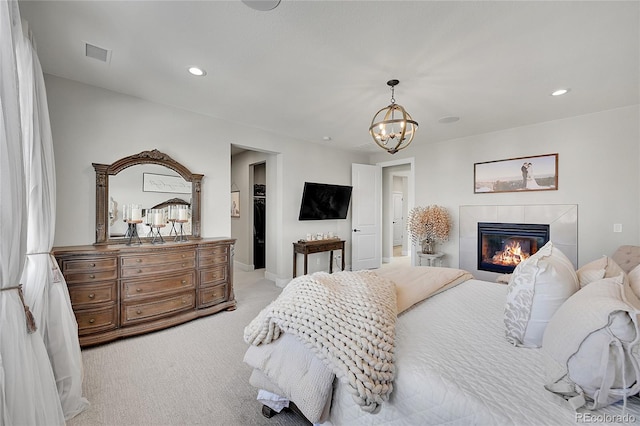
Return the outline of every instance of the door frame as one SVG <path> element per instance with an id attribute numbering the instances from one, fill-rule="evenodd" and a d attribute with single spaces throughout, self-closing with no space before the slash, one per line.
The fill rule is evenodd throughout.
<path id="1" fill-rule="evenodd" d="M 409 164 L 409 171 L 403 173 L 402 175 L 407 177 L 407 208 L 409 212 L 415 206 L 415 158 L 413 157 L 375 163 L 380 166 L 384 176 L 384 169 L 390 167 Z M 392 227 L 392 218 L 387 218 L 385 219 L 383 214 L 381 234 L 384 232 L 385 228 L 388 229 Z M 413 250 L 412 246 L 408 241 L 408 247 L 409 255 L 411 258 L 411 265 L 416 265 L 416 261 L 415 250 Z M 392 238 L 387 238 L 387 242 L 386 247 L 382 247 L 383 252 L 387 250 L 392 253 L 393 251 L 393 243 Z M 386 187 L 383 181 L 381 203 L 385 196 L 385 195 L 389 195 L 389 191 L 392 191 L 392 186 Z M 380 208 L 382 211 L 383 206 L 381 205 Z"/>

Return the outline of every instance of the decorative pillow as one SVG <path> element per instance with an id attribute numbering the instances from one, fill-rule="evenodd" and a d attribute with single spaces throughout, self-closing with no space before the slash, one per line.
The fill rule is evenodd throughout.
<path id="1" fill-rule="evenodd" d="M 630 271 L 629 270 L 628 277 L 630 285 L 630 286 L 634 294 L 638 297 L 640 297 L 640 265 L 638 265 Z"/>
<path id="2" fill-rule="evenodd" d="M 603 279 L 582 289 L 571 297 L 560 307 L 547 326 L 544 336 L 542 350 L 544 354 L 547 377 L 546 389 L 566 398 L 574 409 L 587 405 L 591 409 L 597 409 L 624 399 L 640 391 L 640 366 L 635 349 L 640 338 L 638 332 L 637 315 L 640 311 L 626 301 L 624 287 L 629 285 L 624 273 L 616 277 Z"/>
<path id="3" fill-rule="evenodd" d="M 616 277 L 617 276 L 624 272 L 622 269 L 614 260 L 607 256 L 602 256 L 602 257 L 587 264 L 578 269 L 577 274 L 581 288 L 592 282 L 598 281 L 604 278 Z"/>
<path id="4" fill-rule="evenodd" d="M 533 255 L 521 263 L 515 268 L 508 285 L 508 291 L 504 319 L 507 339 L 516 346 L 533 347 L 540 347 L 546 325 L 559 307 L 573 294 L 579 290 L 579 283 L 573 264 L 560 250 L 553 246 L 552 242 L 548 242 Z"/>

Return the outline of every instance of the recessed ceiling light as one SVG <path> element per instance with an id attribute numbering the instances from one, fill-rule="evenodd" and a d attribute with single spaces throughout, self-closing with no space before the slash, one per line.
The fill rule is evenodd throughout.
<path id="1" fill-rule="evenodd" d="M 564 89 L 559 89 L 551 93 L 551 96 L 560 96 L 565 94 L 569 92 L 572 89 L 566 88 L 562 88 Z"/>
<path id="2" fill-rule="evenodd" d="M 460 120 L 460 117 L 454 116 L 445 116 L 447 117 L 443 117 L 438 120 L 439 123 L 447 124 L 456 122 Z"/>
<path id="3" fill-rule="evenodd" d="M 329 136 L 325 136 L 321 139 L 323 139 L 323 141 L 330 141 L 333 139 Z"/>
<path id="4" fill-rule="evenodd" d="M 206 75 L 206 71 L 200 68 L 196 67 L 190 67 L 188 70 L 189 73 L 195 76 L 204 76 Z"/>
<path id="5" fill-rule="evenodd" d="M 280 4 L 280 0 L 241 0 L 244 4 L 253 9 L 260 11 L 267 11 L 271 10 L 275 8 Z"/>

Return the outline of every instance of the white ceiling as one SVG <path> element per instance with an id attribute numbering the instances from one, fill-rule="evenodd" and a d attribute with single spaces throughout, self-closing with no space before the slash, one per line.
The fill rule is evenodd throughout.
<path id="1" fill-rule="evenodd" d="M 639 104 L 640 70 L 640 2 L 632 1 L 463 2 L 459 1 L 321 1 L 283 0 L 277 8 L 265 12 L 252 9 L 240 1 L 20 1 L 21 14 L 33 31 L 44 72 L 153 101 L 227 120 L 229 142 L 235 142 L 232 123 L 241 123 L 304 141 L 379 151 L 367 133 L 374 112 L 390 103 L 391 93 L 386 83 L 392 77 L 401 80 L 394 97 L 421 124 L 413 144 L 424 144 L 625 106 Z M 84 56 L 84 41 L 112 51 L 109 64 Z M 186 72 L 190 65 L 203 66 L 208 75 L 197 79 Z M 567 96 L 551 97 L 549 93 L 564 86 L 572 89 Z M 438 123 L 439 118 L 459 115 L 460 121 L 450 124 Z"/>

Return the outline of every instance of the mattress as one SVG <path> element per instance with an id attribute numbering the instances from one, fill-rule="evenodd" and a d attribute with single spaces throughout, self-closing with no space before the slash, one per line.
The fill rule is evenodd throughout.
<path id="1" fill-rule="evenodd" d="M 432 425 L 436 424 L 459 425 L 566 425 L 580 423 L 640 423 L 640 397 L 629 398 L 625 411 L 620 403 L 599 411 L 576 413 L 567 406 L 562 399 L 544 389 L 545 375 L 542 350 L 513 347 L 504 338 L 503 310 L 508 286 L 473 279 L 460 284 L 417 305 L 400 316 L 396 325 L 396 360 L 397 374 L 390 400 L 384 404 L 380 412 L 374 415 L 363 412 L 355 403 L 344 385 L 336 381 L 330 420 L 333 425 L 374 424 L 399 425 Z"/>

